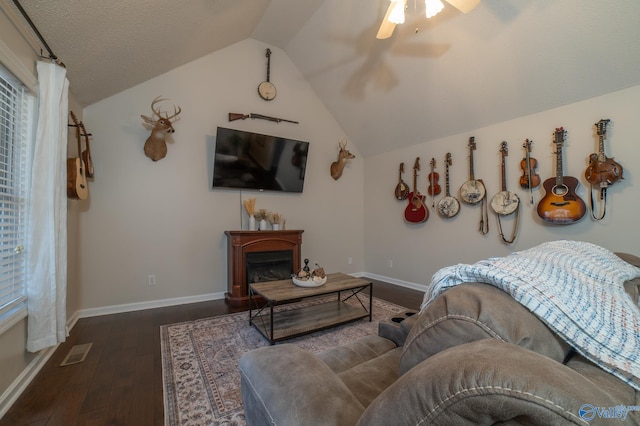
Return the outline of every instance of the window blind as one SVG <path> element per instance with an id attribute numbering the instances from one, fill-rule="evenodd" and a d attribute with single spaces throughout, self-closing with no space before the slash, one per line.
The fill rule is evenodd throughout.
<path id="1" fill-rule="evenodd" d="M 24 86 L 15 80 L 4 68 L 0 67 L 0 331 L 18 314 L 26 315 L 25 303 L 26 299 L 26 259 L 23 253 L 26 234 L 25 217 L 28 186 L 28 176 L 26 163 L 28 142 L 27 138 L 28 106 L 27 95 Z"/>

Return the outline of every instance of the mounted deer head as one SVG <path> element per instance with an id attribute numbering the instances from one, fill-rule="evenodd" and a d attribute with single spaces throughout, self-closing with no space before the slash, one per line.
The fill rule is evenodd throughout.
<path id="1" fill-rule="evenodd" d="M 351 154 L 346 148 L 347 141 L 339 142 L 338 146 L 339 146 L 338 160 L 332 163 L 330 167 L 330 173 L 334 180 L 339 179 L 342 175 L 346 160 L 355 158 L 355 155 Z"/>
<path id="2" fill-rule="evenodd" d="M 164 117 L 158 108 L 158 110 L 154 107 L 158 103 L 165 100 L 159 97 L 154 99 L 151 105 L 151 108 L 153 112 L 153 118 L 141 114 L 142 119 L 148 124 L 152 126 L 151 134 L 147 139 L 144 146 L 145 155 L 154 161 L 157 161 L 165 157 L 167 153 L 166 138 L 167 133 L 174 133 L 175 131 L 172 125 L 171 121 L 179 115 L 181 111 L 180 107 L 176 109 L 174 104 L 174 114 L 170 116 L 165 112 Z"/>

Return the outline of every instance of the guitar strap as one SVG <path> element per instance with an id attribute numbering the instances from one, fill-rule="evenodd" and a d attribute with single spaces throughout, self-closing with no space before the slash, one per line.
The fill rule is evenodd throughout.
<path id="1" fill-rule="evenodd" d="M 504 235 L 501 224 L 500 217 L 502 215 L 496 214 L 499 228 L 499 232 L 502 239 L 505 243 L 510 244 L 514 242 L 515 240 L 518 228 L 519 220 L 519 212 L 520 210 L 519 205 L 515 212 L 515 214 L 516 214 L 511 238 L 507 240 Z"/>
<path id="2" fill-rule="evenodd" d="M 593 194 L 594 190 L 592 185 L 591 190 L 590 198 L 591 212 L 592 218 L 595 220 L 601 220 L 605 217 L 606 211 L 606 201 L 607 187 L 604 187 L 600 188 L 600 198 L 602 201 L 602 214 L 599 218 L 595 214 L 595 204 Z"/>
<path id="3" fill-rule="evenodd" d="M 480 218 L 479 227 L 479 231 L 484 235 L 488 234 L 489 230 L 488 212 L 487 197 L 485 192 L 485 195 L 481 201 Z M 484 185 L 483 181 L 479 178 L 478 181 Z"/>

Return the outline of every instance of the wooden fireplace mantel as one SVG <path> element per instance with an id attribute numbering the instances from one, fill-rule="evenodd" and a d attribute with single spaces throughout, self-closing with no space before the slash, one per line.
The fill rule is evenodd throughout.
<path id="1" fill-rule="evenodd" d="M 279 230 L 277 231 L 224 231 L 227 237 L 228 259 L 228 291 L 225 295 L 226 302 L 233 306 L 243 306 L 248 304 L 249 299 L 246 272 L 246 254 L 253 252 L 262 252 L 286 250 L 293 250 L 293 269 L 292 273 L 300 269 L 301 259 L 302 230 Z"/>

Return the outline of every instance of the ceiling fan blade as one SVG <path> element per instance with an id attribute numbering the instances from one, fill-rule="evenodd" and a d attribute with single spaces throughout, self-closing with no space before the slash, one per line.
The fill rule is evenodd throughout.
<path id="1" fill-rule="evenodd" d="M 472 10 L 479 4 L 480 0 L 444 0 L 446 1 L 457 9 L 466 14 Z"/>
<path id="2" fill-rule="evenodd" d="M 390 2 L 390 4 L 380 26 L 380 27 L 376 36 L 377 39 L 384 39 L 389 38 L 392 34 L 397 24 L 390 22 L 388 18 L 394 6 L 394 2 Z"/>

